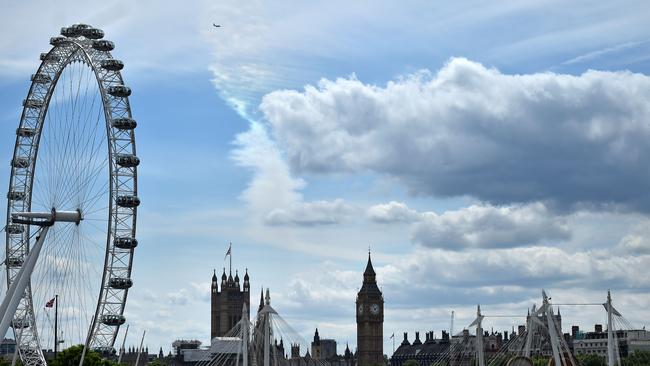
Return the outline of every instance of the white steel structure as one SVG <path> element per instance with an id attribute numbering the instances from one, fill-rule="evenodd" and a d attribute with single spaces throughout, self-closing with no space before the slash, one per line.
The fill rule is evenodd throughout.
<path id="1" fill-rule="evenodd" d="M 59 340 L 63 339 L 63 346 L 84 343 L 96 350 L 111 352 L 120 327 L 125 321 L 123 314 L 128 291 L 132 284 L 131 275 L 133 254 L 136 246 L 136 212 L 140 201 L 137 195 L 137 167 L 140 161 L 136 155 L 134 130 L 137 124 L 132 118 L 128 97 L 132 92 L 124 83 L 120 72 L 124 64 L 111 56 L 114 43 L 103 39 L 103 31 L 84 24 L 61 28 L 61 36 L 51 38 L 49 52 L 41 54 L 41 63 L 32 80 L 17 130 L 8 193 L 5 260 L 8 292 L 3 306 L 10 317 L 21 359 L 25 366 L 46 365 L 42 349 L 52 347 L 54 337 L 50 315 L 45 306 L 46 302 L 57 295 L 60 302 Z"/>

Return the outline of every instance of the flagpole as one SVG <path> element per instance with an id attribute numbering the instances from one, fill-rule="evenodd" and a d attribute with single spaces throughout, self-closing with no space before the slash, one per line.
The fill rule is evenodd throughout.
<path id="1" fill-rule="evenodd" d="M 58 294 L 56 294 L 55 297 L 55 313 L 54 332 L 55 330 L 54 339 L 54 359 L 56 359 L 58 351 Z"/>
<path id="2" fill-rule="evenodd" d="M 229 270 L 231 276 L 232 274 L 232 254 L 231 250 L 232 246 L 232 243 L 230 243 L 229 250 L 230 256 L 229 254 L 230 264 L 230 268 Z"/>

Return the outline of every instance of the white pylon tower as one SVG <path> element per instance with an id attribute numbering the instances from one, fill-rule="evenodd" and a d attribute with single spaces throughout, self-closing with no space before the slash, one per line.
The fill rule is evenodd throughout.
<path id="1" fill-rule="evenodd" d="M 271 307 L 270 292 L 267 287 L 265 298 L 264 306 L 259 313 L 258 318 L 261 323 L 261 333 L 263 345 L 263 366 L 270 366 L 271 349 L 271 341 L 273 334 L 271 319 L 271 315 L 278 313 Z"/>
<path id="2" fill-rule="evenodd" d="M 527 318 L 526 330 L 527 330 L 525 347 L 524 350 L 524 357 L 529 358 L 531 357 L 532 340 L 533 338 L 534 332 L 533 328 L 539 321 L 537 317 L 538 316 L 538 312 L 534 303 L 532 308 Z"/>
<path id="3" fill-rule="evenodd" d="M 248 309 L 245 302 L 242 308 L 242 317 L 240 322 L 241 332 L 241 349 L 240 349 L 242 357 L 242 366 L 248 366 L 249 348 L 250 335 L 249 337 L 250 325 L 248 315 Z M 236 361 L 236 366 L 239 366 L 239 357 Z"/>
<path id="4" fill-rule="evenodd" d="M 607 328 L 608 328 L 607 332 L 608 362 L 608 366 L 614 366 L 620 362 L 618 352 L 615 336 L 615 331 L 613 325 L 613 315 L 620 316 L 622 315 L 613 307 L 611 293 L 608 289 L 607 297 L 607 301 L 604 305 L 607 311 L 607 321 L 608 323 Z"/>
<path id="5" fill-rule="evenodd" d="M 469 327 L 476 326 L 476 339 L 477 357 L 478 361 L 477 366 L 485 366 L 485 359 L 483 343 L 483 336 L 482 321 L 484 317 L 481 313 L 480 304 L 477 307 L 477 318 L 471 323 Z"/>

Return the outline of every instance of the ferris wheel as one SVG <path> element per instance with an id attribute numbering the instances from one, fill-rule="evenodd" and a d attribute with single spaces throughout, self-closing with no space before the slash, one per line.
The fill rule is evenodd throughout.
<path id="1" fill-rule="evenodd" d="M 7 284 L 3 322 L 13 329 L 20 358 L 25 366 L 46 365 L 43 349 L 60 349 L 81 343 L 101 352 L 111 352 L 120 326 L 125 323 L 124 310 L 128 292 L 133 284 L 131 277 L 134 250 L 137 246 L 136 231 L 136 212 L 140 202 L 137 193 L 137 167 L 140 161 L 136 154 L 134 130 L 137 122 L 132 118 L 129 100 L 131 89 L 125 85 L 120 71 L 124 66 L 123 62 L 111 56 L 115 43 L 103 39 L 104 31 L 84 24 L 61 28 L 61 36 L 50 38 L 51 50 L 40 55 L 41 65 L 31 79 L 31 84 L 17 130 L 8 193 L 5 260 Z M 52 300 L 56 298 L 58 315 L 52 312 Z"/>

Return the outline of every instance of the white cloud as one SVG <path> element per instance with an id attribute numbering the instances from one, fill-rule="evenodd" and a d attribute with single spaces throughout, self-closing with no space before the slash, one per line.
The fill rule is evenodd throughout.
<path id="1" fill-rule="evenodd" d="M 639 73 L 590 71 L 578 76 L 544 73 L 525 75 L 508 75 L 474 62 L 454 58 L 436 74 L 421 72 L 390 82 L 384 87 L 365 84 L 353 77 L 333 81 L 321 80 L 317 86 L 307 86 L 302 92 L 287 90 L 273 92 L 264 97 L 261 108 L 282 151 L 296 172 L 321 173 L 370 171 L 396 177 L 413 193 L 450 197 L 468 195 L 487 202 L 498 203 L 548 201 L 560 206 L 617 205 L 643 210 L 650 210 L 650 195 L 646 188 L 650 182 L 650 174 L 645 168 L 645 156 L 650 155 L 650 147 L 645 143 L 650 137 L 650 109 L 645 101 L 650 97 L 650 78 Z"/>
<path id="2" fill-rule="evenodd" d="M 233 153 L 233 158 L 239 165 L 253 169 L 254 175 L 247 188 L 242 194 L 242 198 L 248 205 L 257 221 L 274 226 L 292 225 L 301 226 L 328 225 L 340 223 L 355 211 L 354 206 L 345 203 L 343 199 L 310 201 L 304 201 L 301 191 L 306 184 L 303 180 L 292 176 L 288 166 L 275 145 L 269 138 L 263 125 L 253 122 L 249 131 L 238 135 L 235 143 L 238 147 Z"/>
<path id="3" fill-rule="evenodd" d="M 277 208 L 268 213 L 265 218 L 266 223 L 272 225 L 294 225 L 305 226 L 320 225 L 337 224 L 341 222 L 355 211 L 354 207 L 346 203 L 341 199 L 336 199 L 331 201 L 295 202 L 285 208 Z"/>
<path id="4" fill-rule="evenodd" d="M 405 204 L 401 202 L 392 201 L 386 204 L 378 204 L 370 207 L 367 211 L 367 215 L 371 221 L 379 223 L 387 223 L 410 222 L 416 221 L 420 219 L 420 214 L 416 211 L 411 209 Z"/>
<path id="5" fill-rule="evenodd" d="M 617 53 L 625 50 L 631 48 L 637 47 L 647 42 L 647 41 L 641 42 L 627 42 L 620 44 L 593 51 L 587 53 L 573 58 L 562 63 L 565 65 L 567 65 L 585 62 L 602 57 L 605 55 L 612 53 Z"/>
<path id="6" fill-rule="evenodd" d="M 205 282 L 199 283 L 191 282 L 189 288 L 181 288 L 173 292 L 169 292 L 165 294 L 165 297 L 171 305 L 179 305 L 184 306 L 196 302 L 201 302 L 208 303 L 210 300 L 210 282 Z"/>
<path id="7" fill-rule="evenodd" d="M 375 223 L 411 223 L 411 241 L 426 247 L 454 250 L 464 250 L 470 248 L 499 248 L 538 245 L 542 243 L 564 242 L 571 238 L 571 231 L 569 227 L 567 217 L 550 212 L 544 204 L 539 202 L 525 205 L 493 206 L 488 204 L 475 204 L 438 214 L 432 211 L 424 212 L 417 212 L 401 202 L 392 201 L 388 203 L 371 206 L 367 211 L 368 218 Z"/>
<path id="8" fill-rule="evenodd" d="M 444 286 L 450 289 L 466 287 L 514 285 L 530 288 L 578 286 L 588 288 L 605 288 L 609 284 L 616 283 L 617 288 L 621 290 L 626 289 L 643 288 L 650 278 L 643 270 L 649 256 L 614 256 L 608 251 L 585 251 L 569 253 L 559 248 L 538 246 L 534 247 L 457 252 L 424 249 L 418 250 L 400 263 L 386 266 L 384 270 L 391 275 L 384 277 L 386 282 L 402 283 L 406 281 L 413 281 L 431 286 Z M 436 280 L 424 281 L 425 276 Z"/>
<path id="9" fill-rule="evenodd" d="M 287 166 L 273 142 L 269 139 L 265 128 L 260 123 L 252 123 L 250 130 L 237 136 L 235 144 L 239 147 L 233 151 L 232 157 L 237 164 L 251 169 L 254 175 L 246 190 L 242 194 L 242 198 L 252 207 L 253 211 L 266 215 L 270 211 L 279 207 L 285 207 L 302 199 L 298 191 L 306 185 L 302 179 L 293 178 Z"/>
<path id="10" fill-rule="evenodd" d="M 433 212 L 423 212 L 421 221 L 415 224 L 412 235 L 413 241 L 427 247 L 461 250 L 468 248 L 481 248 L 485 249 L 533 245 L 543 242 L 562 242 L 570 238 L 570 233 L 564 217 L 550 214 L 545 206 L 540 203 L 521 206 L 496 207 L 487 205 L 474 205 L 454 211 L 447 211 L 439 215 Z"/>
<path id="11" fill-rule="evenodd" d="M 166 75 L 187 72 L 193 72 L 198 69 L 207 70 L 210 59 L 209 45 L 202 33 L 210 31 L 211 23 L 202 19 L 208 16 L 203 10 L 205 6 L 190 6 L 186 4 L 170 2 L 163 4 L 149 0 L 134 2 L 120 0 L 101 4 L 73 0 L 57 3 L 42 0 L 28 3 L 5 3 L 0 18 L 0 29 L 5 35 L 0 41 L 0 74 L 1 76 L 26 78 L 38 68 L 38 54 L 50 50 L 49 37 L 59 35 L 61 27 L 79 23 L 86 23 L 105 30 L 106 38 L 116 43 L 115 57 L 123 59 L 126 65 L 125 70 L 130 80 L 134 76 L 149 76 L 158 72 Z"/>
<path id="12" fill-rule="evenodd" d="M 619 242 L 616 248 L 625 254 L 636 255 L 643 255 L 650 254 L 650 222 L 646 221 L 632 230 L 632 232 L 624 236 Z"/>

